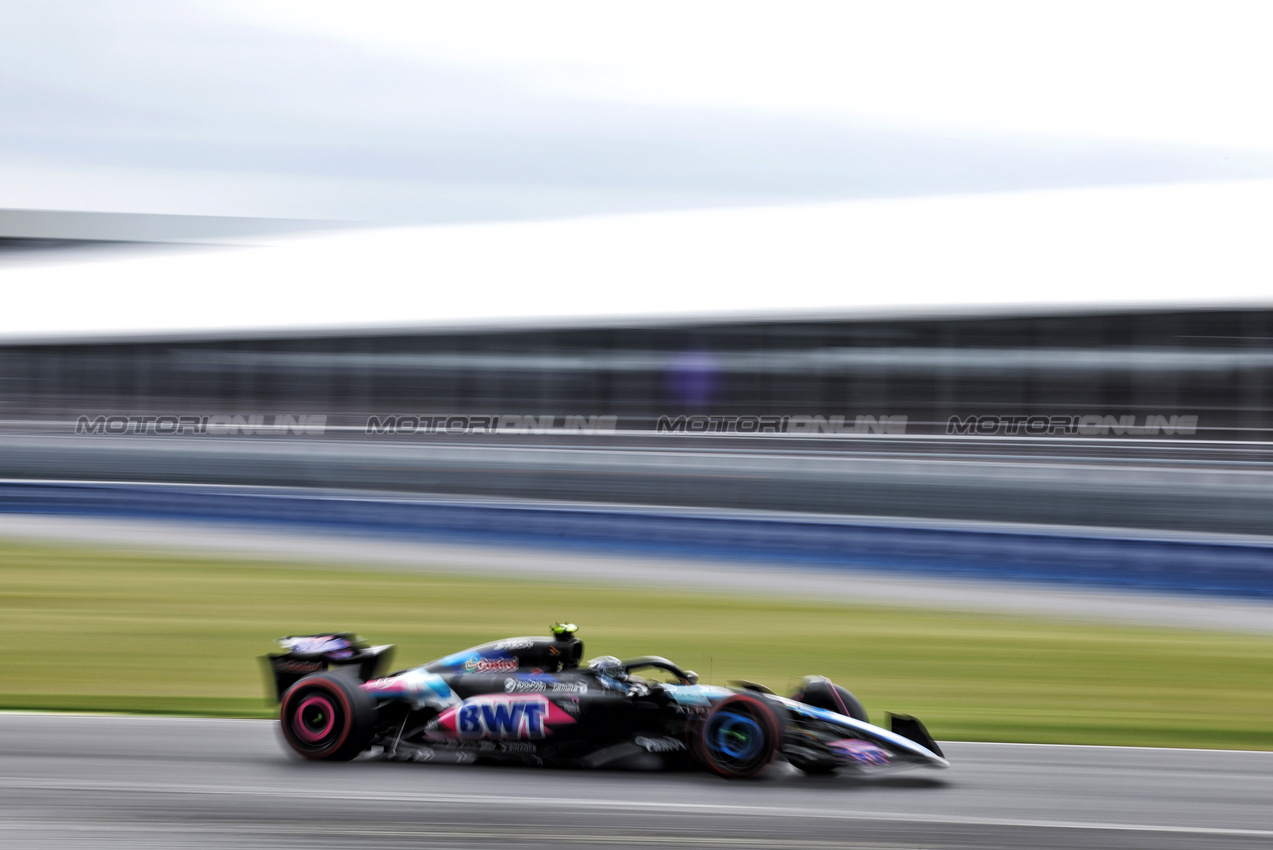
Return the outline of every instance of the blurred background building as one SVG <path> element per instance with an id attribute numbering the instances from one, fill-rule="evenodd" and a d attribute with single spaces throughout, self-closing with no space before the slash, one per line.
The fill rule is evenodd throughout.
<path id="1" fill-rule="evenodd" d="M 868 433 L 890 433 L 874 426 L 883 417 L 906 417 L 892 433 L 924 436 L 966 433 L 968 417 L 1001 417 L 1006 421 L 981 435 L 1077 436 L 1078 425 L 1052 423 L 1051 417 L 1115 417 L 1119 431 L 1085 425 L 1082 436 L 1189 437 L 1198 440 L 1264 440 L 1273 424 L 1268 395 L 1273 368 L 1273 316 L 1265 309 L 858 321 L 687 322 L 668 325 L 403 333 L 341 333 L 9 345 L 0 348 L 6 427 L 69 428 L 80 416 L 160 414 L 325 414 L 331 439 L 365 435 L 368 417 L 554 416 L 559 430 L 567 417 L 618 417 L 612 429 L 633 438 L 658 431 L 659 418 L 695 417 L 698 432 L 735 435 L 856 433 L 792 417 L 871 417 Z M 1147 417 L 1194 417 L 1182 426 L 1150 433 Z"/>
<path id="2" fill-rule="evenodd" d="M 830 4 L 784 14 L 783 20 L 666 6 L 685 26 L 659 27 L 657 9 L 620 37 L 586 5 L 567 28 L 511 3 L 496 16 L 384 3 L 351 15 L 337 4 L 218 5 L 162 10 L 130 2 L 98 10 L 16 5 L 1 36 L 0 266 L 10 301 L 0 321 L 0 476 L 16 479 L 252 484 L 615 504 L 759 509 L 843 515 L 1265 533 L 1273 326 L 1268 235 L 1273 126 L 1255 109 L 1271 70 L 1267 48 L 1237 11 L 1207 20 L 1111 10 L 1098 30 L 1059 12 L 1047 27 L 1004 6 L 995 32 L 936 4 L 920 15 Z M 709 62 L 692 32 L 718 33 Z"/>

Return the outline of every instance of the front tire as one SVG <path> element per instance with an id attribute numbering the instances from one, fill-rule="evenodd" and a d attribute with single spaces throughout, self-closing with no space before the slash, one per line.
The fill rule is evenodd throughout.
<path id="1" fill-rule="evenodd" d="M 776 714 L 770 705 L 758 698 L 738 693 L 718 703 L 708 715 L 697 732 L 694 743 L 694 752 L 698 760 L 714 772 L 727 778 L 750 778 L 760 775 L 773 760 L 781 744 L 782 727 Z"/>
<path id="2" fill-rule="evenodd" d="M 863 722 L 870 722 L 867 712 L 858 699 L 846 689 L 835 684 L 825 677 L 817 676 L 804 677 L 801 688 L 791 697 L 796 701 L 844 715 Z"/>
<path id="3" fill-rule="evenodd" d="M 314 760 L 347 761 L 354 758 L 369 746 L 373 734 L 375 714 L 374 701 L 354 683 L 344 678 L 325 673 L 308 676 L 298 681 L 285 693 L 281 702 L 280 720 L 284 737 L 293 750 L 303 757 Z"/>

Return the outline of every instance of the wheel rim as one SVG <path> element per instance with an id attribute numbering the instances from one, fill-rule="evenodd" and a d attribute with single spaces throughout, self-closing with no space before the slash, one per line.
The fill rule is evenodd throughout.
<path id="1" fill-rule="evenodd" d="M 297 737 L 302 741 L 309 744 L 317 744 L 330 735 L 335 725 L 335 710 L 330 700 L 323 695 L 312 695 L 303 700 L 293 714 L 293 729 Z"/>
<path id="2" fill-rule="evenodd" d="M 751 717 L 733 712 L 720 712 L 710 719 L 705 738 L 710 753 L 717 759 L 734 764 L 745 764 L 756 757 L 764 747 L 764 733 L 759 724 Z"/>

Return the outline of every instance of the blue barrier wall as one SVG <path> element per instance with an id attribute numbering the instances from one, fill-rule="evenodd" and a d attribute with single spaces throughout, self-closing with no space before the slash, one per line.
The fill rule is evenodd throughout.
<path id="1" fill-rule="evenodd" d="M 1258 543 L 1156 538 L 1063 531 L 904 526 L 860 520 L 718 513 L 653 511 L 640 509 L 398 499 L 250 488 L 10 481 L 0 484 L 0 512 L 232 522 L 446 541 L 558 548 L 840 568 L 867 567 L 903 573 L 1035 581 L 1256 598 L 1273 598 L 1273 546 Z"/>

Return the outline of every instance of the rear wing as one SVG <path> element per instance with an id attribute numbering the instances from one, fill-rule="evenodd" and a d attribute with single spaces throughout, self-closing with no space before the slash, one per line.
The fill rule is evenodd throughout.
<path id="1" fill-rule="evenodd" d="M 320 672 L 330 672 L 356 677 L 359 682 L 382 676 L 395 649 L 392 645 L 372 646 L 351 633 L 329 633 L 317 635 L 291 636 L 280 638 L 277 643 L 286 651 L 263 656 L 272 698 L 280 702 L 283 695 L 298 679 Z"/>

